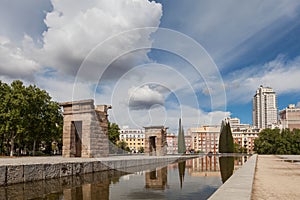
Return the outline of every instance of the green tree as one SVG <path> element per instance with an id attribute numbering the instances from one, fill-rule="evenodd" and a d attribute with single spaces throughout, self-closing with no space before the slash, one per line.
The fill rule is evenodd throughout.
<path id="1" fill-rule="evenodd" d="M 140 153 L 144 153 L 144 147 L 140 147 L 139 152 Z"/>
<path id="2" fill-rule="evenodd" d="M 15 143 L 22 135 L 25 131 L 26 119 L 26 114 L 28 103 L 25 98 L 26 94 L 25 87 L 21 81 L 12 81 L 10 88 L 6 92 L 2 100 L 1 115 L 1 120 L 3 124 L 1 124 L 2 128 L 1 129 L 6 136 L 7 141 L 10 145 L 9 150 L 10 148 L 10 156 L 14 156 Z"/>
<path id="3" fill-rule="evenodd" d="M 280 131 L 279 129 L 273 129 L 275 130 L 267 129 L 263 129 L 259 134 L 259 138 L 255 139 L 254 144 L 254 150 L 259 154 L 275 154 L 276 150 L 276 145 L 275 143 L 279 141 Z"/>
<path id="4" fill-rule="evenodd" d="M 61 142 L 60 138 L 62 137 L 62 124 L 63 120 L 61 111 L 58 103 L 51 101 L 51 98 L 47 92 L 38 88 L 35 86 L 29 86 L 27 89 L 27 97 L 29 102 L 36 102 L 30 105 L 27 117 L 28 122 L 27 125 L 28 136 L 33 143 L 32 145 L 33 155 L 35 155 L 36 146 L 37 142 L 44 141 L 47 145 L 47 146 L 51 147 L 51 143 L 53 140 Z"/>
<path id="5" fill-rule="evenodd" d="M 127 146 L 127 143 L 126 142 L 122 140 L 123 141 L 119 141 L 117 145 L 119 148 L 125 150 Z"/>
<path id="6" fill-rule="evenodd" d="M 0 100 L 1 98 L 0 105 L 0 144 L 0 153 L 3 154 L 8 150 L 5 146 L 4 143 L 8 143 L 7 138 L 7 131 L 6 122 L 8 115 L 7 117 L 7 112 L 8 110 L 6 104 L 7 106 L 7 96 L 10 92 L 11 89 L 9 85 L 5 83 L 2 83 L 2 81 L 0 81 Z"/>
<path id="7" fill-rule="evenodd" d="M 219 143 L 219 152 L 222 153 L 233 153 L 234 151 L 234 146 L 232 134 L 230 124 L 231 123 L 222 121 L 220 132 Z"/>
<path id="8" fill-rule="evenodd" d="M 300 130 L 298 129 L 294 129 L 291 131 L 288 129 L 282 129 L 284 130 L 276 129 L 265 129 L 259 133 L 259 138 L 255 139 L 254 144 L 255 144 L 254 149 L 257 153 L 262 154 L 300 154 Z"/>
<path id="9" fill-rule="evenodd" d="M 1 82 L 0 86 L 2 90 L 1 89 L 0 118 L 1 123 L 0 126 L 0 133 L 2 141 L 0 142 L 7 141 L 7 145 L 6 149 L 10 149 L 10 157 L 14 154 L 16 147 L 19 149 L 27 147 L 31 145 L 34 152 L 36 143 L 42 141 L 51 143 L 54 138 L 59 142 L 62 134 L 62 116 L 60 106 L 55 102 L 51 100 L 51 98 L 47 92 L 31 85 L 26 88 L 21 81 L 17 80 L 12 82 L 10 86 Z"/>
<path id="10" fill-rule="evenodd" d="M 119 139 L 119 132 L 120 128 L 119 127 L 116 123 L 112 123 L 108 122 L 108 135 L 109 139 L 113 144 L 117 144 L 117 142 Z"/>
<path id="11" fill-rule="evenodd" d="M 234 144 L 234 153 L 247 153 L 247 148 L 235 143 Z"/>
<path id="12" fill-rule="evenodd" d="M 184 154 L 186 150 L 185 140 L 183 126 L 182 128 L 181 121 L 181 117 L 179 120 L 178 136 L 178 153 Z"/>

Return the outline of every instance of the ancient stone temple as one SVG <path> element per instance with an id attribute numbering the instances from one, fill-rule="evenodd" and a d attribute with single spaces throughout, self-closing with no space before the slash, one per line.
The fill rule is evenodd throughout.
<path id="1" fill-rule="evenodd" d="M 145 129 L 145 153 L 146 155 L 155 156 L 159 156 L 166 155 L 167 149 L 167 145 L 166 136 L 167 132 L 165 131 L 168 129 L 163 126 L 151 126 L 149 127 L 144 127 Z"/>
<path id="2" fill-rule="evenodd" d="M 94 107 L 94 100 L 90 99 L 91 100 L 86 100 L 67 102 L 62 103 L 59 105 L 63 106 L 64 123 L 63 128 L 63 146 L 62 153 L 63 157 L 84 157 L 88 158 L 95 157 L 101 157 L 108 156 L 109 151 L 108 130 L 108 118 L 107 110 L 111 108 L 111 106 L 103 105 Z"/>

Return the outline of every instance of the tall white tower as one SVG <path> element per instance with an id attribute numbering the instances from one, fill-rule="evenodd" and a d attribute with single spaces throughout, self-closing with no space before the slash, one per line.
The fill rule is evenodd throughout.
<path id="1" fill-rule="evenodd" d="M 267 128 L 271 126 L 271 124 L 277 123 L 278 117 L 278 113 L 276 95 L 272 88 L 268 87 L 264 87 L 261 85 L 256 91 L 256 93 L 253 98 L 253 106 L 252 113 L 253 125 L 257 128 Z"/>

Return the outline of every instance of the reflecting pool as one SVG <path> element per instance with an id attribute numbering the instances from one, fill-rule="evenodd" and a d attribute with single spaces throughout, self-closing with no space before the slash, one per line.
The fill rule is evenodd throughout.
<path id="1" fill-rule="evenodd" d="M 12 185 L 4 187 L 0 187 L 0 199 L 73 199 L 77 200 L 108 199 L 206 199 L 214 193 L 232 174 L 236 170 L 246 161 L 248 157 L 228 157 L 204 156 L 198 158 L 192 159 L 177 163 L 173 163 L 163 167 L 155 168 L 131 174 L 119 171 L 108 171 L 54 179 L 25 183 Z"/>

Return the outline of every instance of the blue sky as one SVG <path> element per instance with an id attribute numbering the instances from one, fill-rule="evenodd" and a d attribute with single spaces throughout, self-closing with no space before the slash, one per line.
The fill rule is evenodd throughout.
<path id="1" fill-rule="evenodd" d="M 250 1 L 230 0 L 219 1 L 213 0 L 159 0 L 155 1 L 139 0 L 93 0 L 86 2 L 67 0 L 28 0 L 24 1 L 12 0 L 1 0 L 0 5 L 0 80 L 8 83 L 16 79 L 21 79 L 27 84 L 35 84 L 48 91 L 55 101 L 69 101 L 73 99 L 83 99 L 94 98 L 97 104 L 112 104 L 113 108 L 110 112 L 110 120 L 122 126 L 141 127 L 149 125 L 164 125 L 176 132 L 179 117 L 183 117 L 183 123 L 185 128 L 208 124 L 219 123 L 225 116 L 239 117 L 243 123 L 252 123 L 251 109 L 253 105 L 251 101 L 256 89 L 261 85 L 272 87 L 278 95 L 278 108 L 282 109 L 291 103 L 297 104 L 300 100 L 300 2 L 296 0 L 254 0 Z"/>

